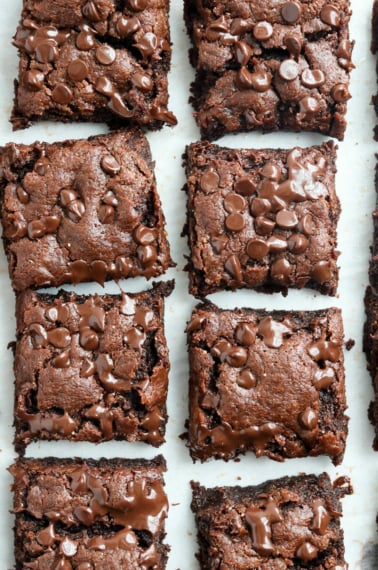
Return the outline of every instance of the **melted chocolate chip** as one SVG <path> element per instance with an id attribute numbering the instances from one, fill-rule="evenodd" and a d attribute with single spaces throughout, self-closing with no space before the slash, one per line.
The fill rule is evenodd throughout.
<path id="1" fill-rule="evenodd" d="M 250 59 L 253 52 L 252 48 L 245 42 L 241 41 L 239 41 L 235 43 L 235 49 L 236 61 L 242 66 L 246 66 L 248 63 Z"/>
<path id="2" fill-rule="evenodd" d="M 309 542 L 303 542 L 299 547 L 296 552 L 296 557 L 297 557 L 306 562 L 308 562 L 315 559 L 316 558 L 318 554 L 318 550 L 314 545 Z"/>
<path id="3" fill-rule="evenodd" d="M 300 424 L 304 429 L 308 430 L 312 430 L 316 428 L 318 424 L 318 415 L 312 408 L 308 407 L 298 416 L 298 420 Z"/>
<path id="4" fill-rule="evenodd" d="M 255 230 L 257 234 L 262 235 L 268 235 L 272 232 L 276 225 L 275 221 L 263 216 L 258 216 L 255 220 Z"/>
<path id="5" fill-rule="evenodd" d="M 139 12 L 145 10 L 147 6 L 148 0 L 127 0 L 127 4 L 130 9 L 136 12 Z"/>
<path id="6" fill-rule="evenodd" d="M 309 245 L 308 240 L 303 234 L 296 233 L 292 235 L 289 238 L 287 243 L 289 250 L 298 255 L 303 253 L 307 250 L 308 246 Z"/>
<path id="7" fill-rule="evenodd" d="M 341 347 L 336 343 L 330 340 L 327 340 L 323 337 L 317 341 L 313 343 L 308 347 L 308 351 L 311 357 L 316 361 L 325 360 L 329 360 L 332 362 L 338 362 L 341 357 Z"/>
<path id="8" fill-rule="evenodd" d="M 235 334 L 235 338 L 238 343 L 244 346 L 251 346 L 255 342 L 256 336 L 256 331 L 254 327 L 249 323 L 241 323 L 236 327 Z"/>
<path id="9" fill-rule="evenodd" d="M 291 272 L 291 266 L 289 261 L 283 258 L 281 258 L 275 261 L 274 261 L 271 267 L 271 275 L 272 279 L 276 280 L 280 283 L 284 284 L 288 283 Z"/>
<path id="10" fill-rule="evenodd" d="M 247 390 L 254 388 L 257 386 L 257 382 L 256 378 L 252 372 L 252 371 L 246 368 L 247 369 L 242 370 L 237 378 L 237 382 L 238 386 Z"/>
<path id="11" fill-rule="evenodd" d="M 72 91 L 69 88 L 69 87 L 63 84 L 59 84 L 53 89 L 52 94 L 52 98 L 56 103 L 64 105 L 70 103 L 73 97 Z"/>
<path id="12" fill-rule="evenodd" d="M 249 196 L 255 193 L 257 188 L 256 184 L 252 178 L 248 176 L 245 176 L 238 179 L 237 180 L 234 184 L 234 191 L 242 195 L 243 196 Z"/>
<path id="13" fill-rule="evenodd" d="M 257 329 L 257 333 L 263 338 L 265 344 L 270 348 L 279 348 L 283 345 L 284 341 L 284 336 L 292 334 L 292 329 L 290 323 L 284 321 L 280 322 L 273 320 L 271 316 L 269 316 L 262 319 L 259 324 Z"/>
<path id="14" fill-rule="evenodd" d="M 271 526 L 272 524 L 283 520 L 278 506 L 270 496 L 262 509 L 258 506 L 251 506 L 246 512 L 246 521 L 252 533 L 252 544 L 254 549 L 261 555 L 265 556 L 273 553 L 275 549 L 272 539 L 272 531 Z"/>
<path id="15" fill-rule="evenodd" d="M 84 17 L 94 22 L 98 22 L 102 20 L 103 19 L 95 1 L 88 1 L 83 5 L 82 9 L 82 13 Z"/>
<path id="16" fill-rule="evenodd" d="M 338 27 L 340 24 L 340 17 L 339 10 L 334 6 L 330 4 L 326 4 L 322 9 L 320 13 L 320 17 L 323 22 L 328 25 L 334 27 Z"/>
<path id="17" fill-rule="evenodd" d="M 312 508 L 314 515 L 310 528 L 312 530 L 317 534 L 321 536 L 325 534 L 327 531 L 330 520 L 331 522 L 331 517 L 327 509 L 324 504 L 324 502 L 320 499 L 316 499 L 313 504 Z"/>
<path id="18" fill-rule="evenodd" d="M 104 171 L 106 173 L 112 176 L 114 176 L 120 172 L 121 168 L 121 166 L 114 156 L 110 155 L 105 155 L 101 160 L 101 167 Z"/>
<path id="19" fill-rule="evenodd" d="M 332 276 L 331 270 L 328 261 L 318 261 L 313 267 L 311 271 L 311 278 L 317 282 L 322 284 L 330 280 Z"/>
<path id="20" fill-rule="evenodd" d="M 40 71 L 36 69 L 32 69 L 34 70 L 29 70 L 24 73 L 22 77 L 23 85 L 27 88 L 34 91 L 38 91 L 42 89 L 44 84 L 44 74 Z"/>
<path id="21" fill-rule="evenodd" d="M 325 389 L 329 387 L 333 383 L 335 379 L 335 371 L 330 367 L 323 369 L 318 369 L 315 373 L 313 380 L 314 387 L 318 390 Z"/>
<path id="22" fill-rule="evenodd" d="M 331 91 L 331 94 L 333 98 L 336 102 L 343 103 L 347 101 L 351 96 L 349 92 L 348 87 L 346 84 L 339 83 L 339 84 L 334 85 Z"/>
<path id="23" fill-rule="evenodd" d="M 306 114 L 310 114 L 315 113 L 319 110 L 319 100 L 312 96 L 306 96 L 300 100 L 299 104 L 299 108 L 300 112 L 306 115 Z"/>
<path id="24" fill-rule="evenodd" d="M 84 51 L 88 51 L 94 47 L 95 43 L 94 33 L 91 28 L 87 25 L 83 25 L 80 29 L 80 33 L 78 35 L 76 39 L 76 46 L 79 50 Z"/>
<path id="25" fill-rule="evenodd" d="M 254 198 L 251 202 L 251 212 L 254 217 L 262 216 L 262 215 L 267 213 L 271 211 L 272 207 L 271 203 L 268 199 L 260 198 Z"/>
<path id="26" fill-rule="evenodd" d="M 299 35 L 291 34 L 287 34 L 284 39 L 284 43 L 288 51 L 292 56 L 297 57 L 300 55 L 302 48 L 302 39 Z"/>
<path id="27" fill-rule="evenodd" d="M 284 229 L 292 229 L 296 227 L 298 223 L 298 219 L 295 212 L 291 210 L 282 209 L 277 213 L 276 218 L 276 223 L 281 227 Z"/>
<path id="28" fill-rule="evenodd" d="M 134 16 L 130 18 L 126 18 L 126 17 L 122 15 L 118 19 L 116 23 L 116 29 L 121 38 L 123 38 L 127 36 L 135 33 L 139 30 L 140 26 L 140 22 L 138 18 Z"/>
<path id="29" fill-rule="evenodd" d="M 236 255 L 232 254 L 234 255 L 229 256 L 225 263 L 225 270 L 239 283 L 241 283 L 243 277 L 241 265 L 239 259 Z"/>

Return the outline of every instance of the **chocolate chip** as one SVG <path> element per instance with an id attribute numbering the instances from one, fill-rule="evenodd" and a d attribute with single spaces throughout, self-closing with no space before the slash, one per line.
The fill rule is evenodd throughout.
<path id="1" fill-rule="evenodd" d="M 301 6 L 296 2 L 287 2 L 282 6 L 281 11 L 282 18 L 285 20 L 286 23 L 293 24 L 300 18 L 302 11 Z"/>
<path id="2" fill-rule="evenodd" d="M 144 268 L 149 266 L 156 262 L 157 258 L 157 252 L 155 246 L 151 245 L 140 245 L 137 249 L 137 254 L 141 264 Z"/>
<path id="3" fill-rule="evenodd" d="M 299 109 L 301 113 L 308 114 L 316 113 L 319 109 L 319 102 L 315 97 L 311 96 L 306 96 L 300 100 L 299 105 Z"/>
<path id="4" fill-rule="evenodd" d="M 259 92 L 263 92 L 268 91 L 271 85 L 272 77 L 270 73 L 262 71 L 258 71 L 251 74 L 251 81 L 253 89 Z"/>
<path id="5" fill-rule="evenodd" d="M 248 323 L 242 322 L 237 325 L 235 332 L 235 338 L 238 343 L 244 346 L 251 346 L 255 342 L 256 334 L 256 330 L 252 325 Z"/>
<path id="6" fill-rule="evenodd" d="M 82 13 L 84 17 L 92 21 L 97 22 L 101 21 L 103 19 L 94 1 L 88 1 L 83 5 L 82 9 Z"/>
<path id="7" fill-rule="evenodd" d="M 43 326 L 37 323 L 32 323 L 29 327 L 29 332 L 32 342 L 33 346 L 38 349 L 47 346 L 48 342 L 47 332 Z"/>
<path id="8" fill-rule="evenodd" d="M 36 91 L 41 90 L 44 84 L 44 74 L 40 71 L 36 69 L 31 70 L 27 71 L 23 74 L 22 81 L 24 86 L 31 90 Z"/>
<path id="9" fill-rule="evenodd" d="M 230 31 L 232 35 L 240 35 L 249 29 L 249 25 L 247 21 L 245 19 L 241 18 L 234 18 L 231 23 L 230 27 Z"/>
<path id="10" fill-rule="evenodd" d="M 30 222 L 29 222 L 27 226 L 27 230 L 28 236 L 31 239 L 36 239 L 40 238 L 44 236 L 46 232 L 45 223 L 41 220 L 34 220 Z"/>
<path id="11" fill-rule="evenodd" d="M 237 41 L 235 44 L 235 53 L 237 62 L 242 66 L 246 66 L 253 52 L 252 53 L 252 48 L 245 42 L 241 41 Z"/>
<path id="12" fill-rule="evenodd" d="M 288 239 L 288 247 L 290 251 L 291 251 L 295 254 L 301 254 L 303 253 L 307 250 L 308 246 L 308 240 L 303 234 L 295 233 Z"/>
<path id="13" fill-rule="evenodd" d="M 86 25 L 81 26 L 81 30 L 76 39 L 76 46 L 79 50 L 83 51 L 87 51 L 93 48 L 95 44 L 95 40 L 94 35 L 91 29 Z"/>
<path id="14" fill-rule="evenodd" d="M 68 65 L 67 72 L 69 76 L 73 81 L 77 82 L 81 81 L 87 77 L 88 73 L 88 68 L 85 62 L 79 59 L 74 60 Z"/>
<path id="15" fill-rule="evenodd" d="M 126 106 L 120 94 L 118 93 L 113 93 L 109 102 L 108 103 L 108 107 L 116 114 L 124 118 L 130 118 L 134 116 L 134 111 Z"/>
<path id="16" fill-rule="evenodd" d="M 272 25 L 268 22 L 264 21 L 261 21 L 256 24 L 253 29 L 253 34 L 256 40 L 261 41 L 265 41 L 269 39 L 273 34 L 273 29 Z"/>
<path id="17" fill-rule="evenodd" d="M 66 206 L 70 203 L 78 198 L 78 194 L 73 190 L 69 188 L 61 190 L 59 197 L 60 197 L 60 201 L 63 206 Z"/>
<path id="18" fill-rule="evenodd" d="M 143 91 L 151 91 L 153 88 L 153 80 L 147 74 L 139 73 L 141 72 L 136 72 L 131 76 L 131 80 L 134 86 Z"/>
<path id="19" fill-rule="evenodd" d="M 284 43 L 289 53 L 295 57 L 297 57 L 300 55 L 302 48 L 302 39 L 301 37 L 294 34 L 289 34 L 285 36 Z"/>
<path id="20" fill-rule="evenodd" d="M 271 277 L 279 282 L 286 283 L 291 273 L 291 266 L 288 260 L 282 258 L 277 260 L 272 264 L 271 269 Z"/>
<path id="21" fill-rule="evenodd" d="M 331 270 L 328 261 L 320 261 L 314 265 L 311 272 L 311 277 L 317 282 L 321 284 L 322 284 L 330 280 L 332 276 Z"/>
<path id="22" fill-rule="evenodd" d="M 246 176 L 239 178 L 234 184 L 234 191 L 244 196 L 248 196 L 254 194 L 256 191 L 256 184 L 252 178 L 248 176 Z"/>
<path id="23" fill-rule="evenodd" d="M 114 207 L 110 205 L 102 204 L 99 208 L 98 215 L 99 221 L 104 224 L 110 223 L 114 221 L 115 211 L 114 212 Z"/>
<path id="24" fill-rule="evenodd" d="M 298 222 L 298 219 L 295 212 L 290 210 L 283 209 L 278 212 L 276 216 L 276 221 L 279 226 L 285 229 L 291 229 L 297 226 Z"/>
<path id="25" fill-rule="evenodd" d="M 141 245 L 148 245 L 152 243 L 156 240 L 156 230 L 143 225 L 139 225 L 134 231 L 133 235 L 136 242 Z"/>
<path id="26" fill-rule="evenodd" d="M 298 421 L 303 428 L 307 430 L 312 430 L 316 428 L 318 423 L 318 416 L 316 413 L 312 408 L 308 407 L 298 416 Z"/>
<path id="27" fill-rule="evenodd" d="M 69 88 L 69 87 L 63 84 L 59 84 L 53 89 L 52 94 L 52 98 L 56 103 L 61 104 L 69 104 L 73 97 L 72 91 Z"/>
<path id="28" fill-rule="evenodd" d="M 85 208 L 84 204 L 81 200 L 77 199 L 75 199 L 67 204 L 66 208 L 68 213 L 68 216 L 72 222 L 78 223 L 82 218 L 85 212 Z"/>
<path id="29" fill-rule="evenodd" d="M 66 348 L 71 342 L 71 336 L 69 330 L 64 327 L 58 327 L 53 329 L 48 332 L 48 340 L 51 344 L 57 348 Z"/>
<path id="30" fill-rule="evenodd" d="M 270 234 L 273 230 L 276 224 L 275 221 L 270 219 L 263 216 L 258 216 L 255 221 L 255 231 L 260 235 L 266 235 Z"/>
<path id="31" fill-rule="evenodd" d="M 80 330 L 79 340 L 80 344 L 85 350 L 92 351 L 97 349 L 99 344 L 99 340 L 98 335 L 93 329 L 88 326 L 83 326 Z"/>
<path id="32" fill-rule="evenodd" d="M 301 79 L 302 84 L 306 87 L 310 88 L 314 88 L 319 87 L 324 84 L 325 80 L 324 73 L 320 70 L 312 70 L 308 68 L 302 72 Z"/>
<path id="33" fill-rule="evenodd" d="M 134 11 L 143 11 L 147 6 L 147 0 L 127 0 L 127 4 L 130 9 Z"/>
<path id="34" fill-rule="evenodd" d="M 280 179 L 281 175 L 281 170 L 280 166 L 272 162 L 267 162 L 264 166 L 261 171 L 261 175 L 264 177 L 274 181 L 278 181 Z"/>
<path id="35" fill-rule="evenodd" d="M 110 65 L 115 61 L 116 57 L 116 51 L 110 46 L 104 45 L 97 47 L 95 54 L 97 61 L 103 65 Z"/>
<path id="36" fill-rule="evenodd" d="M 158 46 L 158 42 L 157 38 L 155 34 L 151 32 L 147 32 L 139 41 L 138 43 L 134 44 L 134 47 L 139 50 L 143 58 L 146 59 L 152 56 L 156 50 Z"/>
<path id="37" fill-rule="evenodd" d="M 244 366 L 247 360 L 248 356 L 248 351 L 243 347 L 239 346 L 235 346 L 230 348 L 227 354 L 225 359 L 228 364 L 233 367 L 238 368 Z"/>
<path id="38" fill-rule="evenodd" d="M 351 97 L 348 88 L 349 87 L 345 84 L 340 83 L 335 85 L 334 85 L 331 91 L 331 94 L 333 98 L 336 102 L 341 102 L 339 103 L 346 102 Z"/>
<path id="39" fill-rule="evenodd" d="M 49 63 L 54 62 L 58 55 L 57 42 L 52 39 L 47 39 L 42 41 L 38 41 L 35 50 L 36 59 L 41 63 Z"/>
<path id="40" fill-rule="evenodd" d="M 128 35 L 133 34 L 139 30 L 140 26 L 140 22 L 137 17 L 133 16 L 132 18 L 127 18 L 123 15 L 118 18 L 116 25 L 116 29 L 121 38 L 125 37 Z"/>
<path id="41" fill-rule="evenodd" d="M 244 198 L 240 194 L 234 193 L 228 193 L 225 197 L 223 203 L 225 210 L 230 213 L 244 211 L 246 207 L 246 202 Z"/>
<path id="42" fill-rule="evenodd" d="M 284 251 L 287 249 L 288 245 L 287 241 L 279 237 L 273 235 L 267 239 L 267 244 L 269 247 L 269 252 L 275 253 L 279 253 Z"/>
<path id="43" fill-rule="evenodd" d="M 16 193 L 19 200 L 22 204 L 26 204 L 29 203 L 30 199 L 30 197 L 29 195 L 24 188 L 20 185 L 19 184 L 16 188 Z"/>
<path id="44" fill-rule="evenodd" d="M 280 65 L 278 72 L 281 78 L 285 80 L 286 81 L 291 81 L 297 78 L 299 72 L 299 68 L 298 65 L 295 60 L 291 59 L 288 59 L 283 61 Z"/>
<path id="45" fill-rule="evenodd" d="M 202 175 L 200 179 L 200 184 L 201 188 L 204 192 L 208 193 L 216 191 L 219 185 L 219 176 L 216 171 L 212 170 L 206 170 Z"/>
<path id="46" fill-rule="evenodd" d="M 245 224 L 243 215 L 237 212 L 233 212 L 235 213 L 232 213 L 228 216 L 227 217 L 225 221 L 226 228 L 231 231 L 235 231 L 239 232 L 240 231 L 244 228 Z"/>
<path id="47" fill-rule="evenodd" d="M 251 202 L 251 207 L 250 207 L 252 215 L 256 217 L 262 215 L 271 211 L 272 207 L 271 203 L 268 199 L 260 198 L 254 198 Z"/>
<path id="48" fill-rule="evenodd" d="M 112 176 L 114 176 L 119 173 L 121 167 L 120 165 L 114 156 L 110 155 L 105 155 L 101 160 L 101 167 L 104 171 L 106 173 Z"/>
<path id="49" fill-rule="evenodd" d="M 238 386 L 245 389 L 251 389 L 256 387 L 257 383 L 256 377 L 254 375 L 251 370 L 247 369 L 242 370 L 237 378 L 236 382 L 237 382 Z"/>
<path id="50" fill-rule="evenodd" d="M 338 9 L 334 6 L 330 4 L 324 5 L 320 13 L 320 17 L 323 22 L 329 26 L 338 27 L 340 23 L 340 15 Z"/>
<path id="51" fill-rule="evenodd" d="M 308 236 L 312 234 L 313 230 L 313 223 L 311 214 L 307 213 L 299 220 L 298 227 L 298 229 L 302 232 Z"/>
<path id="52" fill-rule="evenodd" d="M 258 260 L 263 259 L 269 252 L 269 247 L 263 239 L 259 238 L 255 238 L 250 240 L 247 245 L 246 250 L 247 253 L 250 258 Z"/>
<path id="53" fill-rule="evenodd" d="M 215 236 L 217 237 L 212 237 L 210 242 L 213 249 L 216 254 L 220 254 L 225 248 L 228 242 L 228 238 L 224 236 Z"/>
<path id="54" fill-rule="evenodd" d="M 309 542 L 305 542 L 300 545 L 296 551 L 295 556 L 305 561 L 306 562 L 310 561 L 314 559 L 318 556 L 318 550 L 314 545 Z"/>
<path id="55" fill-rule="evenodd" d="M 237 256 L 233 254 L 226 260 L 225 265 L 225 270 L 239 283 L 243 282 L 242 281 L 242 271 L 241 267 L 240 262 Z"/>

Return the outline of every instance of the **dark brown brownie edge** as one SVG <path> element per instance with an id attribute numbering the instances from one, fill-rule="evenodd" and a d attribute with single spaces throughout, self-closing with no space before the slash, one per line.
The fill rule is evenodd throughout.
<path id="1" fill-rule="evenodd" d="M 75 457 L 58 459 L 54 457 L 48 457 L 38 460 L 31 458 L 18 458 L 16 462 L 8 469 L 14 478 L 14 482 L 11 486 L 11 489 L 14 493 L 14 507 L 16 510 L 16 495 L 18 487 L 24 488 L 24 482 L 22 476 L 22 471 L 29 472 L 34 466 L 34 470 L 39 465 L 43 467 L 51 468 L 54 472 L 67 466 L 74 465 L 100 468 L 106 471 L 119 467 L 129 469 L 141 469 L 147 472 L 151 469 L 155 469 L 162 474 L 167 470 L 166 461 L 162 455 L 159 455 L 151 460 L 143 459 L 134 459 L 114 458 L 110 459 L 102 458 L 95 460 L 90 458 L 86 459 Z M 14 550 L 16 562 L 15 570 L 24 570 L 24 546 L 22 538 L 22 527 L 25 520 L 29 522 L 34 518 L 26 513 L 14 511 L 15 515 L 14 538 Z M 156 546 L 159 557 L 161 568 L 165 568 L 168 558 L 170 547 L 162 542 L 166 535 L 164 525 L 163 524 L 156 541 Z"/>
<path id="2" fill-rule="evenodd" d="M 195 516 L 199 549 L 197 556 L 202 570 L 212 570 L 212 547 L 210 534 L 213 514 L 220 512 L 223 501 L 228 500 L 231 504 L 241 502 L 262 495 L 268 496 L 277 488 L 292 489 L 300 494 L 304 503 L 309 502 L 319 497 L 326 499 L 330 504 L 335 513 L 342 513 L 341 499 L 346 495 L 353 493 L 353 489 L 348 478 L 341 477 L 332 484 L 328 473 L 323 473 L 318 476 L 302 474 L 296 477 L 284 477 L 279 479 L 267 481 L 257 486 L 243 486 L 206 488 L 191 480 L 192 495 L 191 509 Z M 332 548 L 337 552 L 339 564 L 345 564 L 339 568 L 347 568 L 344 558 L 344 534 L 340 526 L 339 518 L 335 517 L 334 525 L 337 530 L 337 541 L 323 554 L 325 560 L 327 557 L 327 553 L 331 554 Z M 225 533 L 227 535 L 227 512 L 224 512 Z M 304 568 L 295 564 L 292 568 Z M 306 568 L 314 566 L 306 564 Z M 234 539 L 230 535 L 230 540 Z"/>
<path id="3" fill-rule="evenodd" d="M 375 436 L 373 442 L 373 448 L 378 452 L 378 368 L 378 298 L 371 286 L 366 289 L 364 301 L 366 316 L 363 332 L 363 349 L 365 353 L 367 361 L 367 368 L 371 376 L 374 393 L 374 399 L 370 404 L 368 410 L 368 414 L 370 421 L 374 427 L 375 431 Z"/>

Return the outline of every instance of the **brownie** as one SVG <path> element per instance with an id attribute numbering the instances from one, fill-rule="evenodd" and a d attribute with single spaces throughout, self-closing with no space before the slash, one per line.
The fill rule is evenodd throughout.
<path id="1" fill-rule="evenodd" d="M 378 0 L 374 0 L 373 4 L 372 13 L 372 29 L 371 50 L 374 55 L 377 51 L 378 47 Z"/>
<path id="2" fill-rule="evenodd" d="M 19 459 L 10 469 L 14 479 L 15 544 L 16 570 L 26 569 L 35 570 L 59 569 L 70 570 L 89 570 L 94 568 L 106 570 L 160 570 L 166 567 L 168 547 L 163 543 L 168 502 L 164 489 L 163 473 L 165 469 L 165 460 L 160 456 L 151 461 L 144 460 L 116 459 L 95 461 L 91 459 Z"/>
<path id="3" fill-rule="evenodd" d="M 378 299 L 377 295 L 371 287 L 367 287 L 364 300 L 365 304 L 366 320 L 364 325 L 363 344 L 363 348 L 366 355 L 368 368 L 372 378 L 374 394 L 374 400 L 369 407 L 369 418 L 375 430 L 375 435 L 373 444 L 373 448 L 378 452 Z"/>
<path id="4" fill-rule="evenodd" d="M 47 119 L 65 121 L 102 121 L 114 124 L 140 124 L 159 129 L 165 122 L 173 126 L 177 122 L 175 116 L 167 110 L 168 98 L 167 74 L 170 68 L 171 50 L 168 16 L 169 0 L 50 0 L 24 0 L 21 20 L 14 38 L 14 44 L 19 50 L 19 78 L 15 85 L 15 103 L 11 119 L 14 129 L 26 127 L 35 121 Z"/>
<path id="5" fill-rule="evenodd" d="M 268 481 L 257 486 L 204 488 L 192 482 L 193 498 L 191 507 L 195 514 L 200 551 L 198 556 L 202 570 L 249 570 L 253 568 L 267 570 L 290 568 L 294 570 L 309 569 L 322 569 L 347 570 L 348 566 L 344 559 L 344 542 L 343 531 L 340 527 L 340 518 L 342 514 L 341 498 L 352 491 L 347 477 L 338 479 L 332 484 L 329 477 L 325 472 L 320 475 L 303 475 Z"/>
<path id="6" fill-rule="evenodd" d="M 295 148 L 290 150 L 270 149 L 229 149 L 205 142 L 188 145 L 186 152 L 186 162 L 188 205 L 188 218 L 187 229 L 191 255 L 188 266 L 190 274 L 190 292 L 200 298 L 215 291 L 245 287 L 267 292 L 280 290 L 285 292 L 288 287 L 300 288 L 307 286 L 329 295 L 336 294 L 338 280 L 336 231 L 340 210 L 339 201 L 335 193 L 336 151 L 332 142 L 308 148 Z"/>
<path id="7" fill-rule="evenodd" d="M 375 156 L 376 161 L 375 174 L 376 203 L 375 211 L 373 213 L 373 242 L 371 250 L 372 255 L 371 256 L 369 267 L 369 275 L 370 283 L 374 289 L 378 290 L 378 153 Z M 378 126 L 377 124 L 376 133 L 378 137 Z"/>
<path id="8" fill-rule="evenodd" d="M 346 124 L 346 103 L 349 98 L 349 73 L 352 67 L 351 58 L 353 42 L 349 41 L 350 2 L 346 0 L 289 1 L 277 0 L 185 0 L 185 18 L 188 32 L 193 44 L 189 59 L 196 70 L 191 99 L 195 110 L 195 117 L 204 139 L 213 140 L 225 134 L 258 129 L 269 131 L 282 129 L 296 131 L 315 131 L 343 140 Z"/>
<path id="9" fill-rule="evenodd" d="M 17 292 L 29 287 L 53 286 L 92 280 L 103 284 L 105 280 L 125 277 L 144 276 L 148 278 L 160 275 L 172 264 L 165 232 L 165 222 L 156 188 L 154 168 L 147 139 L 139 129 L 92 137 L 88 140 L 74 140 L 50 144 L 37 142 L 31 145 L 9 144 L 0 149 L 0 192 L 3 239 L 13 286 Z"/>
<path id="10" fill-rule="evenodd" d="M 17 332 L 14 366 L 15 376 L 15 405 L 16 449 L 22 454 L 28 442 L 39 439 L 101 442 L 110 439 L 147 442 L 157 447 L 164 442 L 169 362 L 163 323 L 164 297 L 170 294 L 174 282 L 154 284 L 153 289 L 135 294 L 83 296 L 61 291 L 57 296 L 42 294 L 29 290 L 20 294 L 16 304 Z"/>
<path id="11" fill-rule="evenodd" d="M 345 446 L 348 419 L 344 414 L 346 407 L 343 356 L 343 327 L 340 309 L 299 312 L 254 310 L 248 309 L 222 310 L 209 303 L 197 305 L 188 326 L 188 338 L 190 373 L 189 414 L 189 448 L 193 459 L 221 458 L 227 460 L 247 451 L 253 451 L 257 457 L 264 456 L 280 461 L 287 458 L 328 455 L 336 465 L 342 462 Z"/>

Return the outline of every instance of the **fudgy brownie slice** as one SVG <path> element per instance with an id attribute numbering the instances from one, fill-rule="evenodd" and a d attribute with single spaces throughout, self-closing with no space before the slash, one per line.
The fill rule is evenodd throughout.
<path id="1" fill-rule="evenodd" d="M 190 274 L 190 292 L 198 297 L 223 289 L 252 288 L 267 292 L 307 286 L 331 295 L 335 294 L 338 281 L 336 230 L 341 207 L 335 192 L 336 152 L 332 141 L 319 146 L 286 150 L 258 149 L 230 149 L 204 142 L 187 146 L 186 161 L 188 204 L 188 220 L 187 229 L 191 254 L 188 267 Z"/>
<path id="2" fill-rule="evenodd" d="M 344 139 L 346 103 L 350 97 L 348 89 L 353 43 L 349 41 L 350 2 L 346 0 L 318 1 L 252 0 L 185 0 L 185 20 L 193 45 L 190 56 L 191 61 L 196 70 L 191 99 L 195 110 L 195 117 L 205 139 L 214 139 L 226 133 L 261 129 L 268 131 L 280 129 L 314 131 Z"/>
<path id="3" fill-rule="evenodd" d="M 155 284 L 152 290 L 136 294 L 80 296 L 62 291 L 56 296 L 27 291 L 18 296 L 16 309 L 17 325 L 17 340 L 15 348 L 15 405 L 16 449 L 22 453 L 29 442 L 38 439 L 100 442 L 112 439 L 147 442 L 157 447 L 164 442 L 169 362 L 163 323 L 164 297 L 170 294 L 174 282 Z"/>
<path id="4" fill-rule="evenodd" d="M 193 312 L 188 328 L 190 375 L 189 414 L 189 447 L 193 459 L 223 458 L 227 460 L 251 449 L 257 457 L 265 455 L 280 462 L 286 458 L 328 455 L 336 465 L 342 461 L 347 433 L 347 426 L 343 355 L 343 327 L 340 309 L 299 312 L 254 310 L 249 309 L 222 310 L 209 303 L 198 305 Z"/>
<path id="5" fill-rule="evenodd" d="M 348 566 L 344 559 L 344 548 L 343 531 L 340 527 L 340 518 L 342 514 L 341 497 L 352 492 L 348 478 L 340 478 L 332 484 L 328 475 L 324 473 L 318 476 L 312 475 L 304 475 L 268 481 L 257 486 L 204 488 L 192 482 L 193 495 L 192 508 L 196 519 L 200 551 L 198 556 L 202 570 L 214 570 L 220 568 L 224 570 L 249 570 L 253 568 L 267 570 L 290 568 L 297 570 L 306 568 L 317 570 L 324 569 L 347 570 Z"/>
<path id="6" fill-rule="evenodd" d="M 168 98 L 167 74 L 170 67 L 171 49 L 168 16 L 169 0 L 65 0 L 24 0 L 21 20 L 14 39 L 20 57 L 19 78 L 16 84 L 15 103 L 11 120 L 15 129 L 26 127 L 33 121 L 47 119 L 66 121 L 89 120 L 120 124 L 146 124 L 153 128 L 161 127 L 165 123 L 176 124 L 176 117 L 167 110 Z"/>
<path id="7" fill-rule="evenodd" d="M 10 469 L 14 479 L 15 544 L 16 570 L 36 569 L 88 570 L 94 568 L 110 570 L 128 569 L 133 570 L 163 570 L 166 566 L 168 547 L 163 543 L 168 502 L 164 489 L 163 473 L 165 469 L 165 460 L 160 456 L 151 461 L 123 459 L 100 460 L 64 459 L 49 458 L 43 459 L 19 459 Z"/>
<path id="8" fill-rule="evenodd" d="M 137 276 L 153 277 L 162 274 L 172 263 L 165 231 L 165 222 L 157 190 L 150 150 L 147 140 L 139 129 L 92 137 L 88 140 L 74 140 L 50 144 L 37 142 L 31 145 L 9 144 L 0 149 L 0 191 L 3 240 L 9 264 L 9 270 L 14 289 L 18 291 L 31 287 L 51 286 L 92 280 L 103 284 L 105 280 Z"/>

